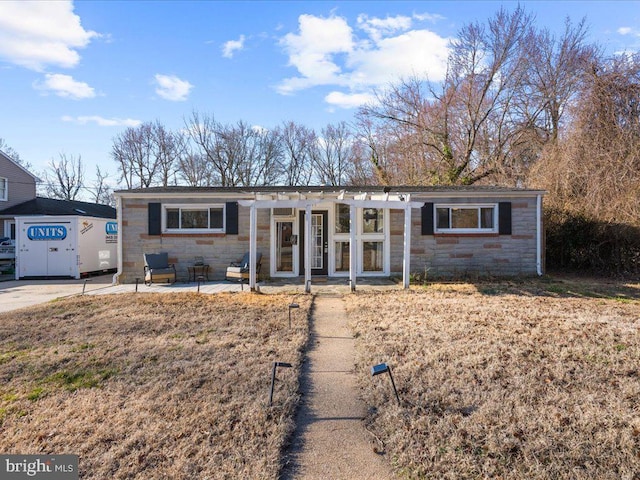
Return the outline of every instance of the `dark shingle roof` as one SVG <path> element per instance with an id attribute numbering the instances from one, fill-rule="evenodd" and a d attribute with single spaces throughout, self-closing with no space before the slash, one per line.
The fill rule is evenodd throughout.
<path id="1" fill-rule="evenodd" d="M 116 209 L 111 206 L 77 201 L 60 200 L 40 197 L 36 198 L 8 208 L 4 210 L 0 210 L 0 215 L 10 215 L 14 216 L 27 215 L 39 215 L 62 216 L 75 215 L 116 219 Z"/>

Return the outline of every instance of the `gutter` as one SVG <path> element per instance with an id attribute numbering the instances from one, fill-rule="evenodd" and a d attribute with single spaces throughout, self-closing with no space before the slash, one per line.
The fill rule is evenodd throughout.
<path id="1" fill-rule="evenodd" d="M 112 281 L 112 285 L 117 285 L 119 278 L 123 272 L 123 243 L 122 216 L 122 199 L 119 195 L 115 195 L 116 199 L 117 224 L 118 232 L 118 239 L 117 250 L 118 254 L 117 265 L 117 272 L 113 276 Z"/>

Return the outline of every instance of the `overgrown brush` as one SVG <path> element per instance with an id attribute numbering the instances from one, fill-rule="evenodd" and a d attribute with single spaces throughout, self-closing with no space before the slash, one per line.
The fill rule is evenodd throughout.
<path id="1" fill-rule="evenodd" d="M 603 222 L 591 219 L 584 215 L 557 209 L 549 208 L 545 213 L 546 245 L 546 265 L 549 270 L 556 271 L 579 272 L 611 276 L 640 278 L 640 227 L 629 225 Z"/>

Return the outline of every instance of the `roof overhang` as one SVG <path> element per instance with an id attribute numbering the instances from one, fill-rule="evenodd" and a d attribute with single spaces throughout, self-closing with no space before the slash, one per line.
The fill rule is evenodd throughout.
<path id="1" fill-rule="evenodd" d="M 124 190 L 114 192 L 114 196 L 125 199 L 171 199 L 187 197 L 191 199 L 208 199 L 215 198 L 242 201 L 275 201 L 284 202 L 279 205 L 286 208 L 283 203 L 295 201 L 303 202 L 314 201 L 331 201 L 341 203 L 349 203 L 356 200 L 360 201 L 405 202 L 411 197 L 414 203 L 427 201 L 431 199 L 454 198 L 531 198 L 547 194 L 542 190 L 528 190 L 487 188 L 486 190 L 479 188 L 469 189 L 447 188 L 439 188 L 432 190 L 425 190 L 418 188 L 412 191 L 408 186 L 395 189 L 391 187 L 388 192 L 381 192 L 378 186 L 369 190 L 362 188 L 341 188 L 321 190 L 305 190 L 305 188 L 293 189 L 289 187 L 285 190 L 277 190 L 272 187 L 263 189 L 238 187 L 237 189 L 221 188 L 222 189 L 196 187 L 188 188 L 180 188 L 172 191 L 167 189 L 160 190 L 153 188 L 148 189 Z"/>

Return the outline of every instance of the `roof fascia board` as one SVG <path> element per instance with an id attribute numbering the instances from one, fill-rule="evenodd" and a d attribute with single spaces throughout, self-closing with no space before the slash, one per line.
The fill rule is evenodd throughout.
<path id="1" fill-rule="evenodd" d="M 238 203 L 242 206 L 246 207 L 267 208 L 305 208 L 308 206 L 314 206 L 321 202 L 321 200 L 313 199 L 307 200 L 239 200 Z"/>
<path id="2" fill-rule="evenodd" d="M 278 192 L 262 192 L 256 189 L 255 193 L 249 193 L 245 191 L 233 192 L 217 192 L 211 191 L 205 192 L 191 191 L 169 192 L 131 192 L 125 191 L 115 192 L 114 196 L 124 198 L 204 198 L 254 199 L 259 195 L 276 196 Z M 548 192 L 541 190 L 517 190 L 497 191 L 493 190 L 477 191 L 466 191 L 448 190 L 427 192 L 421 191 L 408 191 L 404 194 L 411 194 L 414 200 L 437 198 L 476 198 L 499 197 L 534 197 L 538 195 L 544 195 Z M 345 190 L 339 191 L 329 191 L 313 195 L 304 194 L 301 188 L 301 199 L 321 198 L 328 199 L 333 198 L 338 199 L 352 196 L 357 200 L 364 200 L 367 196 L 366 192 Z M 293 195 L 297 192 L 286 192 L 287 196 Z M 375 192 L 376 196 L 380 192 Z"/>
<path id="3" fill-rule="evenodd" d="M 340 200 L 336 202 L 338 203 L 355 206 L 359 208 L 395 209 L 418 208 L 422 207 L 424 202 L 418 202 L 399 200 L 359 200 Z"/>
<path id="4" fill-rule="evenodd" d="M 231 192 L 185 192 L 148 192 L 131 192 L 123 191 L 121 192 L 114 192 L 114 197 L 127 198 L 141 198 L 146 199 L 150 198 L 154 199 L 163 198 L 205 198 L 203 199 L 216 198 L 243 199 L 253 199 L 254 195 L 241 192 L 237 193 Z"/>
<path id="5" fill-rule="evenodd" d="M 544 195 L 548 192 L 542 191 L 529 190 L 525 191 L 517 191 L 512 191 L 457 191 L 435 192 L 415 192 L 412 194 L 414 200 L 442 198 L 490 198 L 503 197 L 522 198 L 531 197 L 535 198 L 539 195 Z"/>

